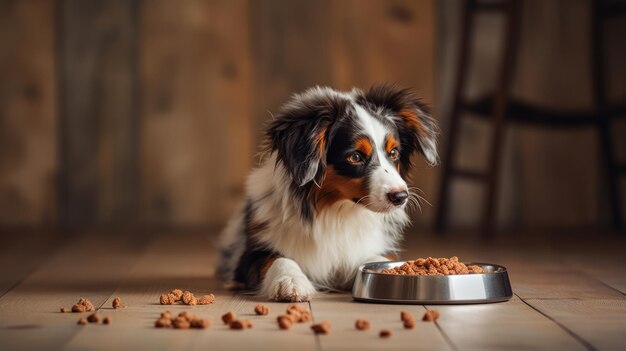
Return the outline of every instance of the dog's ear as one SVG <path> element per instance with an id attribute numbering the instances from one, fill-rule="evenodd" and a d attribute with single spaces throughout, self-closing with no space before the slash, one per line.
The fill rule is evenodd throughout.
<path id="1" fill-rule="evenodd" d="M 431 116 L 426 105 L 410 90 L 387 85 L 381 86 L 374 86 L 366 93 L 365 98 L 367 102 L 375 107 L 381 107 L 390 114 L 389 116 L 398 129 L 401 147 L 401 156 L 400 160 L 401 168 L 401 174 L 407 175 L 411 167 L 411 156 L 415 151 L 419 151 L 430 165 L 437 165 L 439 161 L 437 150 L 437 139 L 438 129 L 435 121 Z"/>
<path id="2" fill-rule="evenodd" d="M 268 148 L 272 151 L 277 152 L 277 162 L 282 162 L 291 175 L 297 185 L 302 186 L 312 181 L 321 184 L 325 174 L 327 152 L 330 128 L 334 120 L 334 111 L 321 101 L 301 101 L 297 95 L 293 101 L 284 106 L 279 116 L 272 121 L 266 133 Z"/>

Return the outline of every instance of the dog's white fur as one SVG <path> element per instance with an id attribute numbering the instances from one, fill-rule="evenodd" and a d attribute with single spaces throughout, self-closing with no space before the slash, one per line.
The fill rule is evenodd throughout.
<path id="1" fill-rule="evenodd" d="M 295 203 L 290 189 L 291 177 L 281 162 L 276 163 L 276 154 L 272 153 L 263 160 L 261 165 L 252 172 L 247 181 L 246 189 L 248 198 L 255 201 L 254 221 L 269 223 L 256 237 L 260 243 L 280 253 L 284 257 L 275 260 L 266 273 L 259 292 L 263 296 L 273 300 L 306 301 L 319 289 L 344 290 L 350 289 L 358 266 L 366 262 L 388 260 L 382 256 L 396 251 L 401 231 L 409 221 L 404 206 L 395 207 L 387 201 L 386 194 L 393 189 L 407 190 L 407 185 L 396 169 L 384 156 L 384 138 L 388 132 L 383 125 L 362 108 L 354 103 L 362 128 L 371 139 L 382 163 L 373 176 L 369 191 L 371 198 L 365 204 L 357 204 L 349 200 L 341 200 L 315 213 L 312 223 L 302 223 L 299 205 Z M 246 239 L 243 230 L 243 208 L 231 220 L 223 234 L 221 246 L 236 253 L 230 257 L 230 262 L 222 262 L 230 272 L 234 271 Z M 350 99 L 352 94 L 330 91 Z M 320 93 L 319 90 L 303 93 L 308 94 Z"/>

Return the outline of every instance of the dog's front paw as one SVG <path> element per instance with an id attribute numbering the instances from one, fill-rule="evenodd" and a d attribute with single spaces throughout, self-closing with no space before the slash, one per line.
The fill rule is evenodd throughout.
<path id="1" fill-rule="evenodd" d="M 297 263 L 289 259 L 281 258 L 275 261 L 267 272 L 262 284 L 262 291 L 270 300 L 297 302 L 309 301 L 316 291 L 313 285 L 301 270 Z"/>
<path id="2" fill-rule="evenodd" d="M 272 282 L 272 286 L 270 288 L 269 295 L 270 299 L 278 301 L 283 301 L 298 302 L 309 301 L 311 297 L 315 292 L 315 288 L 306 277 L 293 277 L 285 274 L 284 276 L 278 277 L 276 281 Z"/>

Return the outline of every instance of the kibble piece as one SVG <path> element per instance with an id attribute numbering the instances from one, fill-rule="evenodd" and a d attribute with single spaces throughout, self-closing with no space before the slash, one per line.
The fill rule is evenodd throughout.
<path id="1" fill-rule="evenodd" d="M 229 325 L 230 323 L 236 319 L 236 315 L 232 312 L 227 312 L 226 314 L 222 315 L 222 319 L 224 323 L 225 324 Z"/>
<path id="2" fill-rule="evenodd" d="M 440 314 L 438 310 L 428 310 L 424 315 L 422 319 L 424 321 L 436 321 L 439 317 Z"/>
<path id="3" fill-rule="evenodd" d="M 414 318 L 410 313 L 405 311 L 402 311 L 400 312 L 401 320 L 404 321 L 408 319 L 414 319 Z"/>
<path id="4" fill-rule="evenodd" d="M 266 315 L 269 313 L 269 309 L 267 306 L 260 304 L 258 305 L 256 305 L 254 310 L 257 315 Z"/>
<path id="5" fill-rule="evenodd" d="M 165 318 L 172 319 L 173 317 L 172 313 L 168 310 L 165 311 L 161 313 L 161 318 Z"/>
<path id="6" fill-rule="evenodd" d="M 190 324 L 191 328 L 201 329 L 205 329 L 211 326 L 211 321 L 207 319 L 201 318 L 196 318 L 192 320 L 191 320 Z"/>
<path id="7" fill-rule="evenodd" d="M 86 325 L 88 323 L 87 319 L 84 318 L 80 318 L 77 323 L 77 324 L 82 325 Z"/>
<path id="8" fill-rule="evenodd" d="M 212 304 L 215 300 L 215 296 L 212 294 L 208 294 L 210 295 L 205 295 L 201 298 L 197 300 L 197 303 L 200 305 Z"/>
<path id="9" fill-rule="evenodd" d="M 234 320 L 229 323 L 229 325 L 230 329 L 239 330 L 245 329 L 247 326 L 246 322 L 244 321 L 238 320 Z"/>
<path id="10" fill-rule="evenodd" d="M 175 303 L 176 301 L 175 296 L 171 294 L 164 294 L 160 296 L 160 303 L 163 305 L 170 305 Z"/>
<path id="11" fill-rule="evenodd" d="M 97 323 L 99 321 L 99 317 L 98 317 L 97 313 L 93 313 L 87 317 L 88 322 L 91 323 Z"/>
<path id="12" fill-rule="evenodd" d="M 61 313 L 66 313 L 70 312 L 70 310 L 64 307 L 61 307 L 60 310 Z"/>
<path id="13" fill-rule="evenodd" d="M 74 305 L 72 307 L 72 312 L 78 312 L 76 313 L 86 312 L 90 312 L 94 310 L 94 306 L 93 305 L 89 300 L 82 298 L 80 298 L 78 302 Z"/>
<path id="14" fill-rule="evenodd" d="M 416 323 L 415 319 L 411 318 L 407 318 L 403 323 L 405 329 L 412 329 L 415 327 Z"/>
<path id="15" fill-rule="evenodd" d="M 277 321 L 280 329 L 286 330 L 290 328 L 293 323 L 293 322 L 290 316 L 286 315 L 281 315 L 277 317 Z"/>
<path id="16" fill-rule="evenodd" d="M 392 334 L 391 330 L 387 329 L 382 329 L 379 334 L 380 337 L 383 338 L 389 338 Z"/>
<path id="17" fill-rule="evenodd" d="M 183 311 L 178 314 L 178 317 L 183 318 L 190 322 L 192 320 L 198 318 L 192 313 L 187 311 Z"/>
<path id="18" fill-rule="evenodd" d="M 190 328 L 190 323 L 188 319 L 184 317 L 176 317 L 172 322 L 173 327 L 177 329 L 186 329 Z"/>
<path id="19" fill-rule="evenodd" d="M 183 295 L 183 291 L 179 289 L 174 289 L 168 294 L 170 294 L 174 297 L 174 301 L 176 302 L 181 300 Z"/>
<path id="20" fill-rule="evenodd" d="M 330 324 L 328 321 L 324 321 L 318 324 L 313 324 L 311 327 L 311 328 L 315 334 L 328 334 L 330 330 Z"/>
<path id="21" fill-rule="evenodd" d="M 307 311 L 302 311 L 297 321 L 299 322 L 297 323 L 303 323 L 308 322 L 312 320 L 312 315 L 310 311 L 306 310 Z"/>
<path id="22" fill-rule="evenodd" d="M 123 303 L 122 305 L 121 300 L 119 297 L 115 297 L 112 303 L 112 307 L 115 309 L 119 309 L 119 308 L 123 307 Z"/>
<path id="23" fill-rule="evenodd" d="M 170 318 L 166 318 L 160 317 L 155 323 L 155 327 L 158 328 L 168 328 L 172 326 L 172 321 Z"/>
<path id="24" fill-rule="evenodd" d="M 370 328 L 370 324 L 369 321 L 361 319 L 357 319 L 355 323 L 355 328 L 358 330 L 367 330 Z"/>
<path id="25" fill-rule="evenodd" d="M 104 317 L 102 322 L 104 323 L 102 324 L 108 325 L 110 324 L 110 320 L 109 317 Z"/>
<path id="26" fill-rule="evenodd" d="M 182 296 L 182 300 L 184 304 L 190 305 L 192 301 L 192 300 L 196 300 L 197 303 L 197 301 L 194 295 L 194 294 L 189 291 L 184 291 Z"/>
<path id="27" fill-rule="evenodd" d="M 242 321 L 245 327 L 248 328 L 252 328 L 253 326 L 252 322 L 249 320 L 244 320 Z"/>

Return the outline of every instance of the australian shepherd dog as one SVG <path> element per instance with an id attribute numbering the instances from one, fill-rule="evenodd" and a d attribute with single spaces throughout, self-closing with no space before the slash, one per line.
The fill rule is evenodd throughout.
<path id="1" fill-rule="evenodd" d="M 358 267 L 365 262 L 384 261 L 397 252 L 403 228 L 408 224 L 407 207 L 416 202 L 416 194 L 406 183 L 412 165 L 411 156 L 418 151 L 431 166 L 438 162 L 436 143 L 437 126 L 424 105 L 410 90 L 389 86 L 375 86 L 366 91 L 355 89 L 347 93 L 324 87 L 315 87 L 293 96 L 267 126 L 260 164 L 247 178 L 245 203 L 232 218 L 222 234 L 218 275 L 244 288 L 257 291 L 261 296 L 278 301 L 307 301 L 319 290 L 350 290 Z"/>

